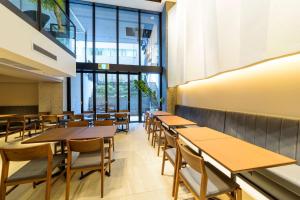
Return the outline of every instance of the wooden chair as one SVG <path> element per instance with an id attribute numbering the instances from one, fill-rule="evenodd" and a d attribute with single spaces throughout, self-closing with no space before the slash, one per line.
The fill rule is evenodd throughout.
<path id="1" fill-rule="evenodd" d="M 81 114 L 75 114 L 73 117 L 73 121 L 83 121 L 84 120 L 84 116 Z"/>
<path id="2" fill-rule="evenodd" d="M 145 114 L 145 120 L 143 126 L 144 126 L 146 131 L 147 131 L 150 124 L 150 114 L 151 113 L 147 112 Z"/>
<path id="3" fill-rule="evenodd" d="M 97 114 L 96 116 L 96 120 L 109 120 L 111 118 L 110 114 L 106 113 L 102 114 Z"/>
<path id="4" fill-rule="evenodd" d="M 88 127 L 89 126 L 89 122 L 85 120 L 83 121 L 69 121 L 67 125 L 67 127 Z"/>
<path id="5" fill-rule="evenodd" d="M 0 149 L 2 160 L 1 189 L 1 197 L 0 199 L 4 200 L 7 194 L 14 190 L 19 184 L 21 184 L 33 182 L 34 186 L 36 182 L 46 181 L 46 188 L 45 199 L 50 200 L 51 180 L 52 172 L 55 168 L 60 166 L 64 159 L 64 156 L 55 156 L 53 157 L 51 149 L 50 144 L 43 144 L 43 145 L 27 147 L 25 148 L 4 148 Z M 9 170 L 9 166 L 11 161 L 15 162 L 26 161 L 30 161 L 10 176 L 8 176 Z M 7 193 L 6 190 L 7 186 L 14 186 Z"/>
<path id="6" fill-rule="evenodd" d="M 146 131 L 146 132 L 148 135 L 148 140 L 149 142 L 151 135 L 153 139 L 153 135 L 154 125 L 155 119 L 153 118 L 149 118 L 149 122 L 148 127 Z M 151 141 L 151 146 L 152 144 L 152 139 Z"/>
<path id="7" fill-rule="evenodd" d="M 176 167 L 176 172 L 175 195 L 175 200 L 177 200 L 179 186 L 179 182 L 182 181 L 184 184 L 197 200 L 205 200 L 216 196 L 222 194 L 226 194 L 231 199 L 242 200 L 242 193 L 240 187 L 231 179 L 210 164 L 205 162 L 203 158 L 191 152 L 185 145 L 182 141 L 178 140 L 177 141 L 178 155 Z M 186 161 L 189 166 L 181 169 L 182 163 L 182 158 Z"/>
<path id="8" fill-rule="evenodd" d="M 115 116 L 115 124 L 116 126 L 120 126 L 121 124 L 122 128 L 117 130 L 121 131 L 125 131 L 127 134 L 129 130 L 129 121 L 128 114 L 126 113 L 116 113 Z M 126 127 L 126 129 L 123 129 L 123 125 L 127 126 Z"/>
<path id="9" fill-rule="evenodd" d="M 104 157 L 104 141 L 102 137 L 97 139 L 85 140 L 73 140 L 67 141 L 68 152 L 67 159 L 67 166 L 66 189 L 66 200 L 69 199 L 70 184 L 71 174 L 72 171 L 77 171 L 84 172 L 82 171 L 100 170 L 101 174 L 101 198 L 103 198 L 104 188 L 104 171 L 106 170 L 108 162 Z M 72 156 L 72 152 L 76 152 L 79 153 L 78 157 L 73 160 Z"/>
<path id="10" fill-rule="evenodd" d="M 12 117 L 8 118 L 6 128 L 5 142 L 7 142 L 8 136 L 10 134 L 20 132 L 20 137 L 21 135 L 23 141 L 25 133 L 27 130 L 31 130 L 34 129 L 36 134 L 37 127 L 35 122 L 29 123 L 28 123 L 23 115 L 19 115 Z"/>
<path id="11" fill-rule="evenodd" d="M 176 157 L 177 152 L 176 143 L 177 136 L 172 134 L 169 132 L 165 130 L 164 132 L 165 136 L 164 148 L 162 160 L 162 164 L 161 175 L 164 175 L 165 161 L 170 161 L 174 168 L 173 186 L 172 189 L 172 196 L 174 196 L 176 175 L 176 166 L 177 162 Z"/>
<path id="12" fill-rule="evenodd" d="M 162 147 L 163 143 L 162 141 L 164 141 L 164 137 L 165 137 L 163 133 L 163 127 L 160 121 L 156 120 L 155 119 L 153 123 L 152 138 L 152 144 L 155 149 L 156 143 L 157 143 L 158 148 L 157 152 L 157 156 L 159 156 L 160 152 L 160 148 Z"/>
<path id="13" fill-rule="evenodd" d="M 112 120 L 96 120 L 98 121 L 94 121 L 94 126 L 112 126 L 114 125 L 114 121 Z M 110 143 L 111 141 L 112 145 L 113 151 L 115 150 L 114 146 L 115 147 L 114 137 L 110 138 L 112 139 L 108 138 L 105 138 L 104 141 L 106 143 Z"/>
<path id="14" fill-rule="evenodd" d="M 40 116 L 42 117 L 42 121 L 41 128 L 42 126 L 42 131 L 43 133 L 46 129 L 57 128 L 58 128 L 59 125 L 58 120 L 59 122 L 57 115 L 44 115 Z"/>

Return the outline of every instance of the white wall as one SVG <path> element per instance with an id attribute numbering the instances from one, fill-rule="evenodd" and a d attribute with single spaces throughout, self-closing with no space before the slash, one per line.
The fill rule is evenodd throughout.
<path id="1" fill-rule="evenodd" d="M 222 72 L 240 68 L 250 64 L 288 54 L 300 52 L 300 21 L 297 20 L 300 16 L 298 9 L 300 6 L 300 1 L 296 0 L 221 0 L 177 0 L 177 2 L 169 12 L 168 15 L 169 24 L 168 49 L 168 66 L 169 86 L 171 87 L 182 84 L 189 81 L 206 78 Z"/>
<path id="2" fill-rule="evenodd" d="M 0 58 L 5 58 L 29 66 L 40 69 L 48 75 L 63 76 L 74 76 L 76 72 L 76 62 L 75 58 L 42 34 L 19 17 L 13 13 L 0 3 L 0 25 L 1 29 L 0 46 Z M 57 61 L 54 60 L 38 52 L 33 50 L 33 42 L 53 54 L 57 56 Z"/>

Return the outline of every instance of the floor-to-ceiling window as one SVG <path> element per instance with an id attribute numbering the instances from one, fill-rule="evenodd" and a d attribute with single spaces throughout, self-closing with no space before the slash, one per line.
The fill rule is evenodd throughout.
<path id="1" fill-rule="evenodd" d="M 160 18 L 158 14 L 141 13 L 141 65 L 146 66 L 159 66 L 160 64 Z"/>
<path id="2" fill-rule="evenodd" d="M 100 4 L 75 0 L 70 0 L 70 15 L 78 28 L 77 33 L 76 49 L 77 51 L 77 69 L 78 73 L 76 78 L 71 78 L 71 104 L 70 109 L 74 110 L 78 113 L 84 111 L 88 111 L 92 110 L 98 113 L 108 112 L 114 110 L 130 110 L 130 121 L 137 121 L 142 120 L 142 114 L 147 110 L 160 108 L 160 94 L 161 90 L 160 85 L 161 77 L 161 42 L 160 13 L 157 13 Z M 156 94 L 157 98 L 154 99 L 144 94 L 135 87 L 135 81 L 144 81 Z M 102 66 L 108 67 L 103 70 Z"/>
<path id="3" fill-rule="evenodd" d="M 95 62 L 98 63 L 105 63 L 116 64 L 117 62 L 117 57 L 116 53 L 117 49 L 116 34 L 116 25 L 117 27 L 116 20 L 116 10 L 112 8 L 98 7 L 97 5 L 95 8 Z"/>
<path id="4" fill-rule="evenodd" d="M 119 10 L 119 64 L 139 65 L 139 34 L 139 25 L 138 20 L 139 16 L 137 11 Z"/>

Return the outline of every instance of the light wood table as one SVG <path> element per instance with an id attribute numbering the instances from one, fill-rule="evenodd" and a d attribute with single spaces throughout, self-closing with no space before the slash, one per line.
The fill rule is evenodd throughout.
<path id="1" fill-rule="evenodd" d="M 173 115 L 171 116 L 157 116 L 157 119 L 163 123 L 165 125 L 166 125 L 169 130 L 172 128 L 173 128 L 192 125 L 196 125 L 196 123 L 191 121 L 178 116 Z"/>
<path id="2" fill-rule="evenodd" d="M 5 119 L 7 118 L 16 116 L 16 114 L 0 114 L 0 119 L 6 118 Z"/>
<path id="3" fill-rule="evenodd" d="M 191 142 L 202 151 L 214 159 L 227 169 L 233 174 L 249 171 L 253 171 L 259 169 L 291 164 L 296 163 L 296 160 L 291 159 L 287 157 L 257 146 L 236 138 L 232 137 L 224 138 L 206 140 L 195 140 Z"/>
<path id="4" fill-rule="evenodd" d="M 34 137 L 22 142 L 22 144 L 35 143 L 56 142 L 64 142 L 68 140 L 75 139 L 87 139 L 100 138 L 104 137 L 107 138 L 112 137 L 115 135 L 116 127 L 114 126 L 101 126 L 97 127 L 79 127 L 61 128 L 57 128 L 48 130 L 40 135 Z"/>
<path id="5" fill-rule="evenodd" d="M 149 112 L 150 116 L 150 117 L 165 116 L 169 116 L 173 115 L 173 114 L 163 111 L 151 111 Z"/>
<path id="6" fill-rule="evenodd" d="M 209 140 L 220 139 L 233 138 L 233 137 L 215 130 L 207 127 L 189 127 L 187 128 L 175 129 L 176 132 L 186 139 L 191 142 Z"/>

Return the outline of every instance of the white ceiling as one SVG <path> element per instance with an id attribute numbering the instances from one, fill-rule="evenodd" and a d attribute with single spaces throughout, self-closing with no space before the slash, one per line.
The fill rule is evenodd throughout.
<path id="1" fill-rule="evenodd" d="M 162 0 L 162 2 L 160 3 L 150 1 L 142 0 L 84 0 L 86 1 L 98 3 L 100 3 L 112 5 L 126 7 L 139 9 L 153 11 L 161 12 L 163 9 L 164 4 L 166 0 Z"/>

